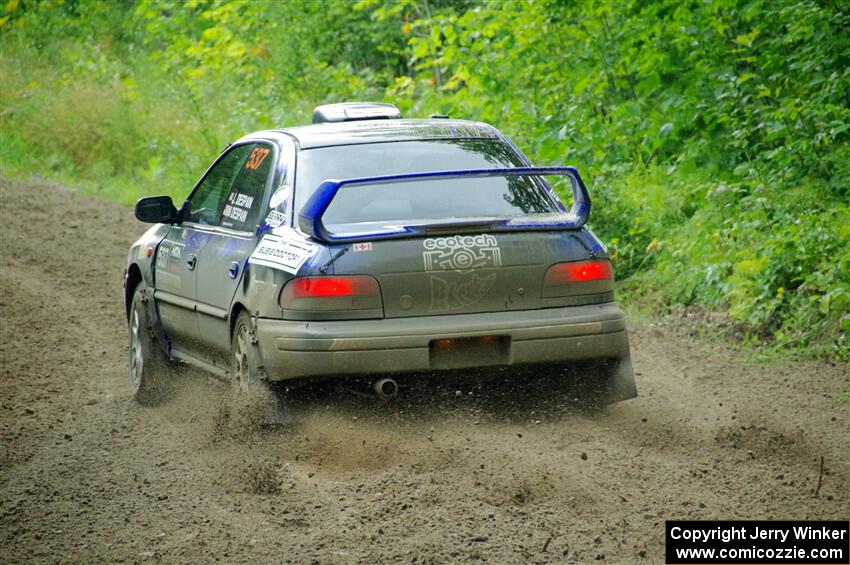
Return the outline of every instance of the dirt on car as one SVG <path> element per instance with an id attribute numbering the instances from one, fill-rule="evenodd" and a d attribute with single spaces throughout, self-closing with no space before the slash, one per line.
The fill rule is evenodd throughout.
<path id="1" fill-rule="evenodd" d="M 0 199 L 0 562 L 325 562 L 663 563 L 665 519 L 847 519 L 850 505 L 850 425 L 847 364 L 824 361 L 768 360 L 690 336 L 687 325 L 655 321 L 634 322 L 630 335 L 639 397 L 596 413 L 557 399 L 546 386 L 512 382 L 510 372 L 490 384 L 440 384 L 384 402 L 345 391 L 325 390 L 300 407 L 293 425 L 262 426 L 235 402 L 228 386 L 197 371 L 184 370 L 173 399 L 153 408 L 133 402 L 127 386 L 127 336 L 121 281 L 128 247 L 146 227 L 135 221 L 131 209 L 45 182 L 1 180 Z"/>

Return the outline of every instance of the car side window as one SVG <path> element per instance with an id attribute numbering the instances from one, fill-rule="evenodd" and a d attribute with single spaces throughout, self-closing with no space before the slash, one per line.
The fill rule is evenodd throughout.
<path id="1" fill-rule="evenodd" d="M 252 151 L 254 145 L 245 145 L 234 148 L 230 151 L 213 166 L 189 198 L 190 208 L 185 221 L 198 223 L 204 225 L 218 225 L 229 192 L 236 178 Z"/>
<path id="2" fill-rule="evenodd" d="M 271 171 L 274 158 L 271 145 L 258 143 L 250 146 L 250 153 L 240 168 L 226 199 L 221 218 L 221 226 L 240 231 L 253 231 L 257 226 L 266 185 Z"/>

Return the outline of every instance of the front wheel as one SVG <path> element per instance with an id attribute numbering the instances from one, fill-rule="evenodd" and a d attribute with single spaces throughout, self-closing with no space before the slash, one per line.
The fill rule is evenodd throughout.
<path id="1" fill-rule="evenodd" d="M 129 384 L 132 395 L 140 403 L 146 405 L 156 404 L 164 400 L 167 395 L 169 382 L 168 377 L 171 362 L 157 342 L 153 334 L 153 330 L 144 296 L 144 284 L 140 284 L 135 290 L 131 305 L 128 323 L 129 335 Z"/>

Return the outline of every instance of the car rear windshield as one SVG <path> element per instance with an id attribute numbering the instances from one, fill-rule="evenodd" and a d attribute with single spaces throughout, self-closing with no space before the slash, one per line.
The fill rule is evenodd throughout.
<path id="1" fill-rule="evenodd" d="M 487 177 L 483 178 L 439 179 L 425 181 L 374 185 L 343 186 L 324 215 L 324 224 L 339 226 L 368 223 L 414 223 L 419 221 L 490 217 L 511 217 L 555 212 L 558 208 L 539 180 L 525 177 Z M 319 184 L 328 179 L 336 180 L 406 173 L 524 166 L 522 160 L 508 144 L 496 139 L 451 139 L 395 142 L 326 147 L 303 150 L 299 153 L 295 185 L 296 212 L 300 209 Z"/>

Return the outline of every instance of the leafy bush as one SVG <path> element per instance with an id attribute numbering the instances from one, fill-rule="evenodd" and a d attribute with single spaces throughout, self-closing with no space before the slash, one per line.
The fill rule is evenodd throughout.
<path id="1" fill-rule="evenodd" d="M 129 202 L 143 193 L 184 194 L 212 157 L 228 142 L 245 131 L 304 122 L 315 104 L 350 99 L 381 99 L 397 103 L 408 116 L 442 113 L 494 123 L 523 146 L 537 164 L 577 164 L 588 181 L 594 198 L 593 228 L 607 240 L 629 298 L 664 307 L 697 304 L 726 311 L 748 340 L 771 342 L 814 354 L 850 358 L 850 10 L 846 5 L 803 0 L 608 2 L 417 0 L 246 3 L 217 0 L 110 2 L 98 0 L 24 2 L 9 1 L 0 20 L 0 89 L 3 171 L 35 171 L 78 179 L 97 192 Z"/>

